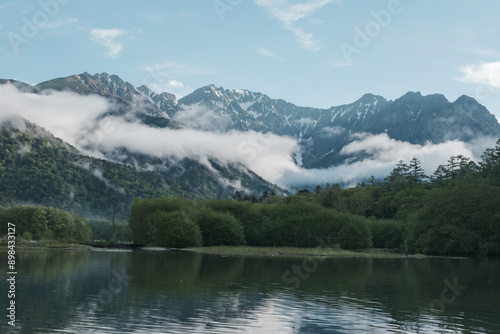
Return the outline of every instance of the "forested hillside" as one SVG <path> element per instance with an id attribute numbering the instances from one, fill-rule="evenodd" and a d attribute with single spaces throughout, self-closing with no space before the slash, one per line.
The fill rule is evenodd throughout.
<path id="1" fill-rule="evenodd" d="M 105 160 L 89 157 L 41 128 L 24 120 L 18 118 L 4 122 L 0 127 L 0 205 L 5 207 L 23 204 L 37 204 L 56 207 L 71 211 L 82 216 L 96 216 L 111 219 L 114 210 L 117 218 L 126 220 L 130 211 L 130 206 L 135 198 L 171 197 L 182 197 L 198 199 L 221 197 L 227 197 L 235 191 L 218 182 L 201 164 L 185 159 L 182 163 L 183 171 L 173 168 L 165 172 L 151 171 Z M 246 174 L 230 166 L 222 166 L 213 161 L 212 165 L 213 169 L 240 181 L 241 186 L 250 189 L 269 190 L 278 189 L 254 174 Z"/>

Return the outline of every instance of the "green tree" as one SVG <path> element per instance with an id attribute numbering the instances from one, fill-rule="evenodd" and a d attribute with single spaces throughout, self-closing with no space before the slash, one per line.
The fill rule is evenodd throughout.
<path id="1" fill-rule="evenodd" d="M 401 159 L 396 166 L 386 178 L 383 179 L 386 181 L 386 186 L 391 193 L 395 193 L 402 189 L 404 189 L 408 184 L 409 166 Z"/>
<path id="2" fill-rule="evenodd" d="M 196 221 L 200 228 L 202 234 L 203 244 L 205 246 L 234 245 L 241 245 L 245 244 L 244 228 L 241 224 L 234 216 L 227 212 L 218 212 L 206 207 L 199 211 L 196 217 Z"/>
<path id="3" fill-rule="evenodd" d="M 482 156 L 481 155 L 482 160 L 479 164 L 480 170 L 484 177 L 496 177 L 500 176 L 500 138 L 496 143 L 496 147 L 486 149 Z"/>
<path id="4" fill-rule="evenodd" d="M 232 198 L 238 201 L 242 201 L 243 199 L 242 195 L 241 195 L 240 191 L 237 190 L 233 195 Z"/>
<path id="5" fill-rule="evenodd" d="M 372 175 L 371 175 L 369 179 L 367 181 L 368 184 L 373 186 L 377 185 L 378 182 L 376 178 Z"/>
<path id="6" fill-rule="evenodd" d="M 450 174 L 447 168 L 443 165 L 439 165 L 430 178 L 433 185 L 437 186 L 441 186 L 444 185 L 445 181 L 450 179 Z"/>
<path id="7" fill-rule="evenodd" d="M 410 162 L 407 173 L 408 177 L 412 184 L 419 184 L 423 182 L 423 180 L 427 177 L 422 167 L 421 168 L 421 163 L 419 159 L 415 158 L 413 158 Z"/>
<path id="8" fill-rule="evenodd" d="M 359 217 L 350 217 L 350 219 L 346 221 L 340 230 L 335 240 L 340 246 L 343 249 L 349 250 L 366 248 L 371 246 L 371 232 L 366 222 Z"/>
<path id="9" fill-rule="evenodd" d="M 151 215 L 151 219 L 154 232 L 153 243 L 154 246 L 181 248 L 201 246 L 202 242 L 202 237 L 199 227 L 184 213 L 179 211 L 167 212 L 159 211 Z"/>

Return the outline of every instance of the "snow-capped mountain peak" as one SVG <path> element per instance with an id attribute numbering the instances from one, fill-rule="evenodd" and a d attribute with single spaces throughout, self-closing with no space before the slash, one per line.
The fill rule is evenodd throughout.
<path id="1" fill-rule="evenodd" d="M 423 95 L 419 92 L 409 92 L 397 99 L 388 101 L 384 97 L 368 93 L 352 103 L 324 109 L 297 106 L 280 99 L 273 99 L 264 94 L 243 89 L 230 90 L 211 84 L 200 88 L 177 101 L 174 95 L 167 93 L 155 93 L 146 86 L 135 87 L 116 76 L 105 73 L 91 75 L 86 72 L 77 76 L 56 79 L 37 85 L 36 89 L 70 89 L 82 94 L 99 94 L 103 96 L 118 99 L 133 106 L 136 110 L 149 117 L 147 124 L 160 126 L 186 126 L 209 131 L 252 130 L 263 133 L 269 133 L 296 138 L 300 148 L 295 160 L 300 160 L 305 168 L 317 167 L 322 168 L 341 163 L 347 158 L 340 153 L 344 146 L 352 142 L 354 133 L 387 134 L 390 138 L 415 144 L 423 144 L 427 142 L 439 143 L 448 140 L 470 141 L 476 136 L 500 136 L 500 125 L 496 119 L 487 109 L 472 98 L 463 96 L 452 103 L 441 94 Z M 165 122 L 166 117 L 172 121 Z"/>

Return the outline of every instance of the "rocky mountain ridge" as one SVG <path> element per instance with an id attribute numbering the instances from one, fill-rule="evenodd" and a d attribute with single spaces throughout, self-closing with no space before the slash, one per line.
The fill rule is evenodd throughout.
<path id="1" fill-rule="evenodd" d="M 500 137 L 500 125 L 493 115 L 473 98 L 464 95 L 450 103 L 443 94 L 423 95 L 419 92 L 409 92 L 395 100 L 387 100 L 382 96 L 366 94 L 352 103 L 323 109 L 298 106 L 281 99 L 273 99 L 264 94 L 241 89 L 230 90 L 212 85 L 205 86 L 178 100 L 173 94 L 153 92 L 146 86 L 135 87 L 116 76 L 105 73 L 91 75 L 87 73 L 83 74 L 51 80 L 37 85 L 33 88 L 40 91 L 47 89 L 63 90 L 67 89 L 83 94 L 98 94 L 105 97 L 118 99 L 144 116 L 148 125 L 163 127 L 186 127 L 209 131 L 227 132 L 233 130 L 245 131 L 249 130 L 292 137 L 298 141 L 300 149 L 295 154 L 297 164 L 307 168 L 324 168 L 343 163 L 347 159 L 353 158 L 341 154 L 342 148 L 354 140 L 353 134 L 363 133 L 376 134 L 386 133 L 390 138 L 414 144 L 441 143 L 450 140 L 470 141 L 479 136 Z"/>

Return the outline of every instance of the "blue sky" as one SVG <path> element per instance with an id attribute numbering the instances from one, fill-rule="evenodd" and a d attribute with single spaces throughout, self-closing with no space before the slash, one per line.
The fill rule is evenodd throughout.
<path id="1" fill-rule="evenodd" d="M 492 0 L 358 0 L 172 0 L 168 1 L 90 0 L 43 0 L 39 1 L 0 1 L 0 77 L 35 83 L 72 74 L 105 72 L 115 74 L 137 86 L 146 84 L 156 91 L 166 91 L 182 96 L 201 86 L 213 84 L 229 89 L 249 89 L 305 106 L 326 107 L 352 102 L 368 91 L 394 100 L 408 91 L 420 91 L 424 94 L 441 93 L 453 101 L 464 93 L 474 97 L 500 119 L 500 2 Z"/>

